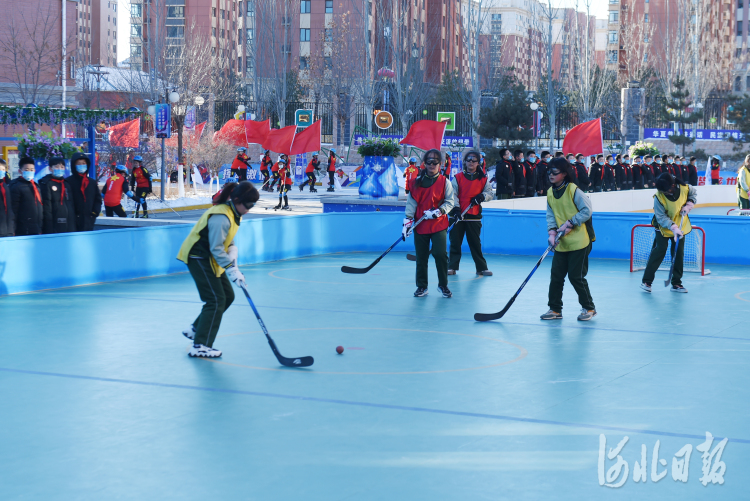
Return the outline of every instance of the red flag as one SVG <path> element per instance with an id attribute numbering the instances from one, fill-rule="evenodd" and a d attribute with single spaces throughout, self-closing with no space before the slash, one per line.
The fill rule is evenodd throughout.
<path id="1" fill-rule="evenodd" d="M 261 144 L 261 146 L 266 139 L 271 129 L 270 126 L 270 118 L 262 122 L 250 120 L 246 120 L 245 123 L 246 138 L 248 143 Z"/>
<path id="2" fill-rule="evenodd" d="M 214 140 L 223 141 L 238 146 L 247 146 L 247 142 L 244 121 L 240 120 L 231 119 L 214 135 Z"/>
<path id="3" fill-rule="evenodd" d="M 319 151 L 321 147 L 321 120 L 318 120 L 295 136 L 292 148 L 290 154 L 294 155 L 316 151 Z"/>
<path id="4" fill-rule="evenodd" d="M 196 131 L 192 131 L 184 129 L 183 132 L 183 147 L 189 146 L 193 146 L 201 139 L 202 133 L 206 123 L 205 121 L 200 124 L 196 125 L 195 130 Z M 165 140 L 165 145 L 171 147 L 177 147 L 178 143 L 178 136 L 176 132 L 171 137 Z"/>
<path id="5" fill-rule="evenodd" d="M 296 129 L 296 125 L 291 125 L 280 129 L 274 129 L 270 131 L 266 139 L 262 145 L 263 148 L 277 153 L 290 154 L 295 135 Z"/>
<path id="6" fill-rule="evenodd" d="M 602 135 L 601 118 L 579 124 L 568 131 L 564 139 L 562 150 L 565 155 L 579 153 L 588 156 L 603 153 L 603 139 Z"/>
<path id="7" fill-rule="evenodd" d="M 441 122 L 430 120 L 420 120 L 412 124 L 407 135 L 400 143 L 410 145 L 424 150 L 435 149 L 440 150 L 447 122 Z"/>
<path id="8" fill-rule="evenodd" d="M 109 140 L 111 146 L 137 148 L 139 147 L 140 121 L 140 117 L 131 121 L 109 127 L 107 130 L 110 131 Z"/>

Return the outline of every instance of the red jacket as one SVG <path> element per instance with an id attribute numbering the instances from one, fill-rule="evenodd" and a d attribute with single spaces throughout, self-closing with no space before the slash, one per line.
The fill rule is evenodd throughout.
<path id="1" fill-rule="evenodd" d="M 409 194 L 417 203 L 417 207 L 415 213 L 415 220 L 420 219 L 427 210 L 437 209 L 445 201 L 445 186 L 448 181 L 445 176 L 438 175 L 436 181 L 428 188 L 421 187 L 418 182 L 414 182 Z M 444 214 L 436 219 L 423 220 L 415 229 L 415 232 L 421 234 L 430 234 L 438 232 L 449 228 L 448 215 Z"/>

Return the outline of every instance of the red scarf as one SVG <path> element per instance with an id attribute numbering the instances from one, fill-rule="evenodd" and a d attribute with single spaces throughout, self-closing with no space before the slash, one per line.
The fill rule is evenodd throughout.
<path id="1" fill-rule="evenodd" d="M 29 181 L 33 189 L 36 201 L 40 204 L 42 203 L 41 197 L 39 193 L 36 185 L 34 180 L 32 179 L 33 180 Z"/>
<path id="2" fill-rule="evenodd" d="M 5 211 L 7 212 L 7 199 L 6 192 L 4 186 L 5 184 L 4 179 L 0 179 L 0 193 L 2 193 L 3 200 L 4 206 Z"/>
<path id="3" fill-rule="evenodd" d="M 82 195 L 83 193 L 84 202 L 86 201 L 85 192 L 86 189 L 88 185 L 89 181 L 88 175 L 84 175 L 86 176 L 82 176 L 81 187 Z"/>
<path id="4" fill-rule="evenodd" d="M 60 205 L 63 205 L 63 201 L 65 194 L 65 190 L 64 179 L 58 179 L 52 178 L 51 180 L 54 182 L 59 183 L 61 186 L 61 190 Z"/>

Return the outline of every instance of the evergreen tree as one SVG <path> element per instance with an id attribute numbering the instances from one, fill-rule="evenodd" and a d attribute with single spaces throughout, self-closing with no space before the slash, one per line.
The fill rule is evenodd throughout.
<path id="1" fill-rule="evenodd" d="M 480 122 L 476 130 L 483 137 L 489 139 L 499 139 L 504 146 L 523 144 L 532 139 L 533 135 L 531 128 L 533 124 L 533 115 L 529 106 L 530 102 L 524 85 L 511 77 L 506 77 L 502 86 L 503 90 L 497 101 L 492 107 L 484 108 L 480 111 Z"/>
<path id="2" fill-rule="evenodd" d="M 682 155 L 685 156 L 685 146 L 693 143 L 695 139 L 686 135 L 687 124 L 691 124 L 702 118 L 704 112 L 700 111 L 688 112 L 687 109 L 691 103 L 690 94 L 686 87 L 685 81 L 679 78 L 673 82 L 673 89 L 670 95 L 661 111 L 662 119 L 666 121 L 677 123 L 680 134 L 674 134 L 668 137 L 669 141 L 678 146 L 682 146 Z"/>
<path id="3" fill-rule="evenodd" d="M 454 71 L 443 75 L 443 79 L 441 83 L 437 88 L 433 100 L 435 104 L 446 105 L 467 105 L 471 104 L 471 94 L 465 86 L 463 80 L 456 69 Z"/>

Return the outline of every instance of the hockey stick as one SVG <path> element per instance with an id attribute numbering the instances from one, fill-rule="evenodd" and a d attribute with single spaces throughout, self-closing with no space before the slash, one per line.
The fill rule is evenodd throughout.
<path id="1" fill-rule="evenodd" d="M 671 254 L 671 264 L 668 276 L 664 284 L 666 288 L 671 281 L 673 274 L 675 262 L 675 257 L 677 253 L 680 244 L 684 238 L 678 237 L 677 243 L 673 247 L 673 251 Z M 682 223 L 684 218 L 683 214 L 680 221 L 680 230 L 682 227 Z"/>
<path id="2" fill-rule="evenodd" d="M 342 266 L 341 271 L 345 273 L 354 274 L 363 274 L 368 272 L 400 242 L 406 239 L 402 236 L 372 263 L 368 267 L 364 268 L 355 268 L 346 266 Z M 411 232 L 425 219 L 426 215 L 423 215 L 411 228 Z"/>
<path id="3" fill-rule="evenodd" d="M 475 205 L 472 201 L 467 208 L 451 226 L 447 229 L 447 233 L 451 233 L 450 232 L 457 222 L 463 220 L 463 216 Z M 417 259 L 415 255 L 408 253 L 407 252 L 406 259 L 412 261 L 416 261 Z"/>
<path id="4" fill-rule="evenodd" d="M 153 195 L 153 198 L 158 201 L 164 205 L 181 218 L 183 217 L 168 204 L 164 201 L 163 201 L 152 192 L 148 192 L 144 198 L 148 198 L 148 195 Z"/>
<path id="5" fill-rule="evenodd" d="M 561 237 L 563 232 L 558 232 L 555 240 L 555 244 L 548 246 L 546 250 L 537 262 L 533 269 L 510 300 L 500 312 L 489 314 L 475 313 L 474 317 L 475 321 L 482 321 L 480 322 L 496 320 L 502 318 L 504 315 L 510 308 L 522 290 L 538 268 L 550 251 L 556 247 Z"/>
<path id="6" fill-rule="evenodd" d="M 288 367 L 308 367 L 313 365 L 314 361 L 313 356 L 308 356 L 296 358 L 287 358 L 281 355 L 274 341 L 270 336 L 265 325 L 262 320 L 247 290 L 245 285 L 240 285 L 263 331 L 274 354 L 281 365 Z"/>

